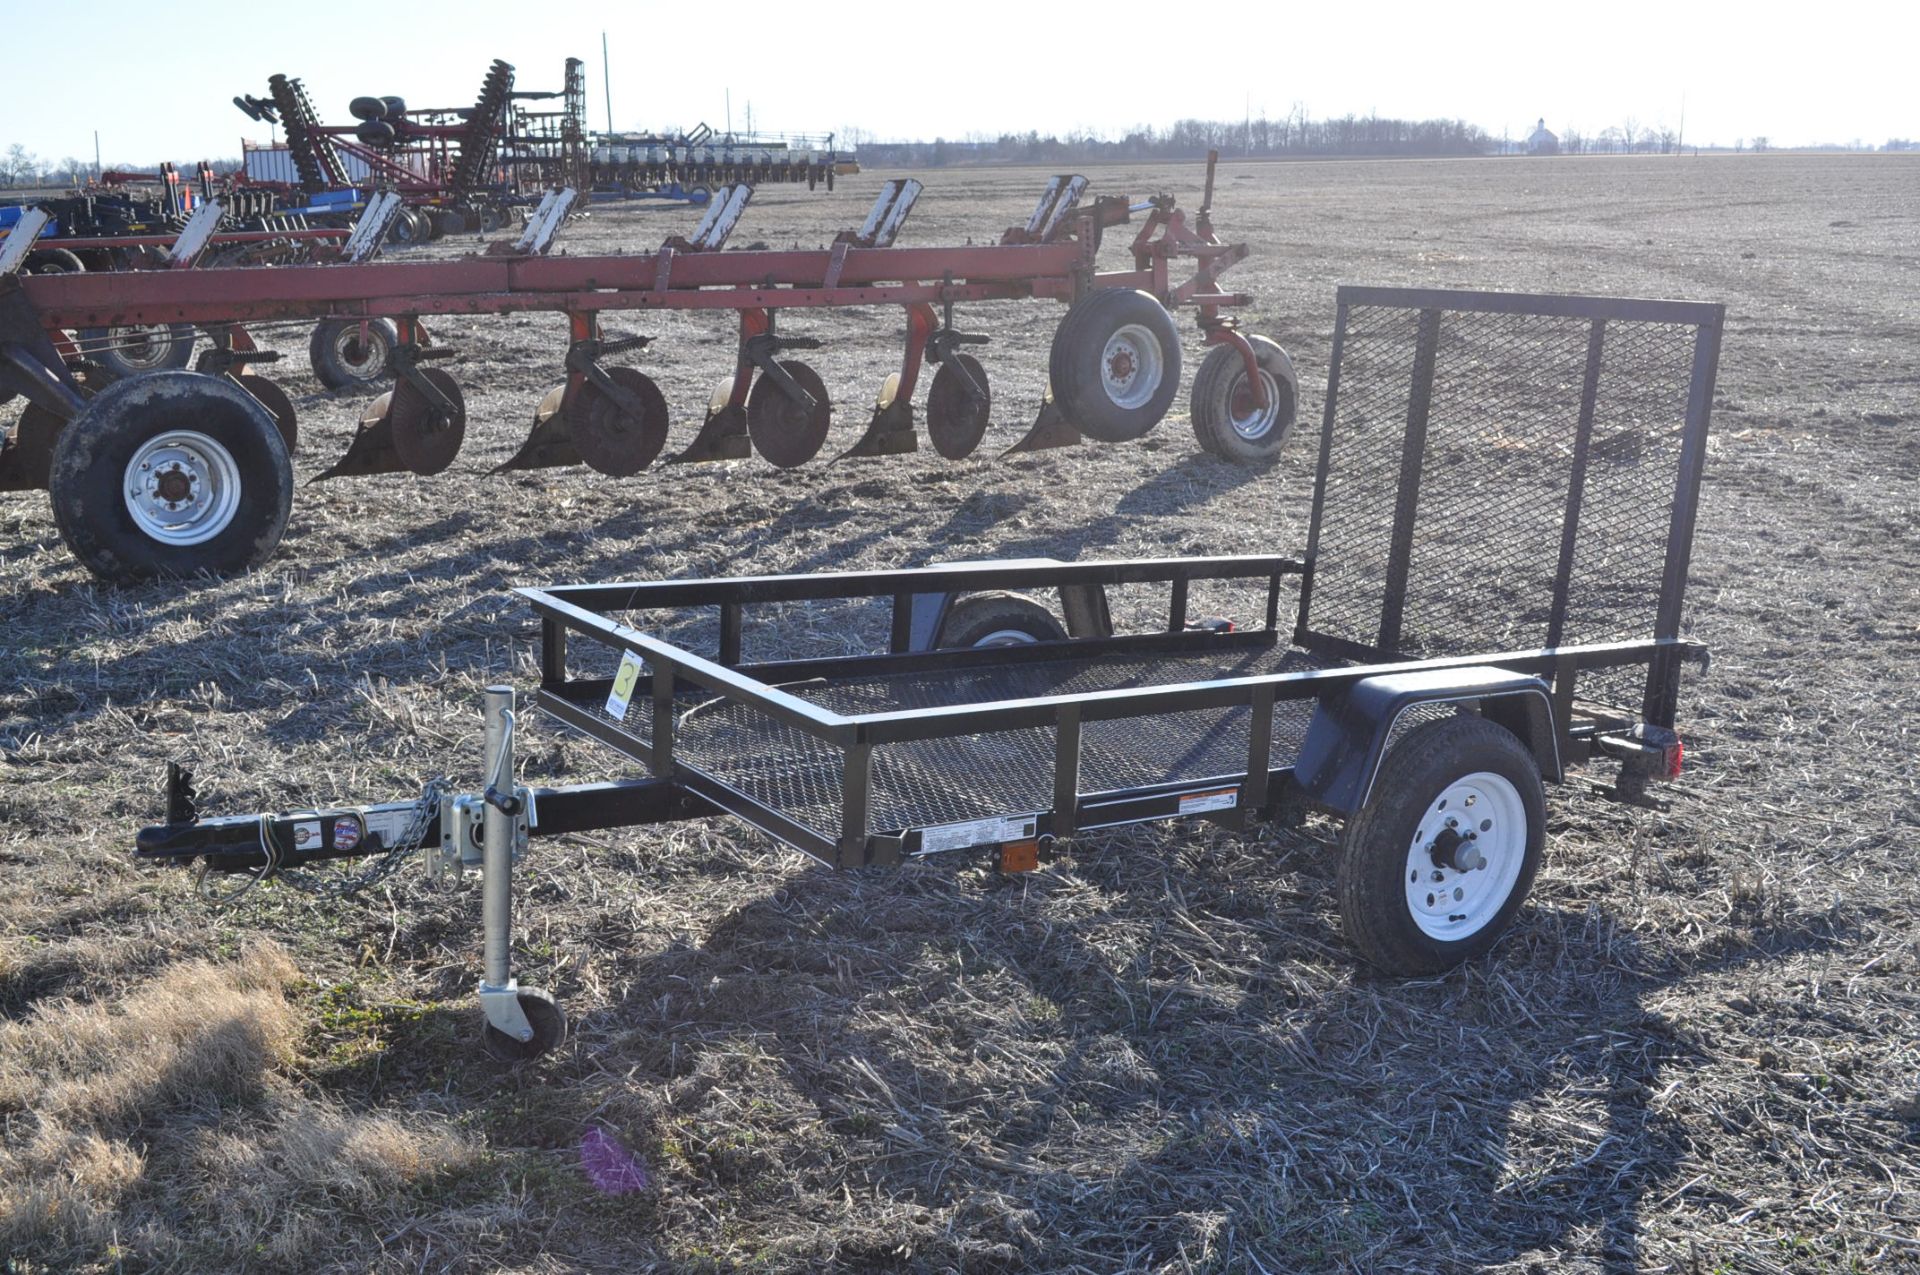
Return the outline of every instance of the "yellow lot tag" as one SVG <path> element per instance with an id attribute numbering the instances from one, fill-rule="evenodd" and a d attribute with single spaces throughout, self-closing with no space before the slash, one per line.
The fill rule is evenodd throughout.
<path id="1" fill-rule="evenodd" d="M 606 713 L 618 721 L 624 721 L 633 693 L 643 667 L 643 662 L 640 656 L 631 651 L 625 651 L 622 656 L 605 708 Z"/>

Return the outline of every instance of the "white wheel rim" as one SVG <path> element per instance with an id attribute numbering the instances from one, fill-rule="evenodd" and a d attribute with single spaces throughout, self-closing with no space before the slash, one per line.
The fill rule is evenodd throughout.
<path id="1" fill-rule="evenodd" d="M 371 328 L 364 342 L 357 324 L 342 328 L 336 333 L 334 345 L 336 355 L 342 366 L 364 379 L 372 379 L 384 371 L 387 359 L 385 344 L 373 336 Z"/>
<path id="2" fill-rule="evenodd" d="M 1014 645 L 1035 644 L 1039 639 L 1032 634 L 1019 629 L 1003 629 L 990 632 L 979 639 L 972 645 L 977 648 L 1010 646 Z"/>
<path id="3" fill-rule="evenodd" d="M 172 351 L 176 335 L 165 324 L 134 327 L 118 327 L 109 330 L 113 351 L 126 367 L 140 371 L 152 370 L 164 366 Z"/>
<path id="4" fill-rule="evenodd" d="M 1265 408 L 1251 403 L 1247 412 L 1242 413 L 1232 410 L 1246 384 L 1244 370 L 1235 380 L 1228 395 L 1229 421 L 1237 436 L 1250 441 L 1257 441 L 1269 435 L 1277 421 L 1281 403 L 1279 383 L 1263 368 L 1260 372 L 1260 382 L 1266 401 Z"/>
<path id="5" fill-rule="evenodd" d="M 1101 364 L 1102 383 L 1108 397 L 1118 407 L 1132 411 L 1147 405 L 1159 388 L 1164 374 L 1164 361 L 1159 340 L 1149 328 L 1139 324 L 1129 324 L 1118 329 L 1108 339 L 1103 350 Z"/>
<path id="6" fill-rule="evenodd" d="M 1410 843 L 1403 872 L 1406 902 L 1414 922 L 1428 938 L 1456 942 L 1470 937 L 1491 923 L 1505 907 L 1520 876 L 1525 857 L 1528 835 L 1526 807 L 1516 787 L 1506 778 L 1490 772 L 1476 772 L 1454 780 L 1430 803 Z M 1472 857 L 1475 851 L 1485 863 L 1467 870 L 1456 865 L 1460 856 Z M 1453 841 L 1448 832 L 1462 839 L 1454 854 L 1436 853 L 1437 841 L 1442 849 Z"/>
<path id="7" fill-rule="evenodd" d="M 169 431 L 153 437 L 139 448 L 126 467 L 123 485 L 126 507 L 143 534 L 166 545 L 189 546 L 203 543 L 222 533 L 234 520 L 242 491 L 236 462 L 227 448 L 206 435 L 192 431 Z"/>

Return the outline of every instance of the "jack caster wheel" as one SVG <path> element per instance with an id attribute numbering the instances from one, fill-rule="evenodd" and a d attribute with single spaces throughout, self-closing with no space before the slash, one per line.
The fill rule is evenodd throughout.
<path id="1" fill-rule="evenodd" d="M 816 401 L 811 413 L 786 394 L 765 372 L 753 384 L 747 403 L 748 428 L 754 448 L 778 468 L 796 467 L 815 457 L 826 440 L 831 420 L 832 405 L 822 380 L 806 363 L 787 359 L 778 365 Z"/>
<path id="2" fill-rule="evenodd" d="M 1153 295 L 1125 288 L 1095 291 L 1074 305 L 1058 327 L 1050 351 L 1049 378 L 1056 401 L 1067 418 L 1087 436 L 1103 442 L 1122 442 L 1141 437 L 1158 424 L 1172 404 L 1181 380 L 1181 348 L 1173 318 Z"/>
<path id="3" fill-rule="evenodd" d="M 1264 465 L 1277 460 L 1295 421 L 1297 400 L 1297 378 L 1290 358 L 1278 344 L 1263 336 L 1247 336 L 1255 354 L 1267 406 L 1259 405 L 1239 352 L 1230 345 L 1215 346 L 1207 355 L 1194 379 L 1191 398 L 1191 420 L 1197 440 L 1206 452 L 1237 464 Z"/>
<path id="4" fill-rule="evenodd" d="M 1410 730 L 1392 747 L 1378 773 L 1369 802 L 1347 825 L 1338 875 L 1339 908 L 1348 939 L 1365 958 L 1388 973 L 1409 976 L 1435 975 L 1490 950 L 1526 900 L 1540 863 L 1544 833 L 1544 793 L 1537 760 L 1513 733 L 1477 715 L 1462 714 Z"/>
<path id="5" fill-rule="evenodd" d="M 534 1033 L 532 1040 L 523 1041 L 508 1035 L 483 1019 L 483 1044 L 489 1055 L 502 1062 L 513 1063 L 528 1061 L 550 1051 L 565 1042 L 568 1029 L 568 1021 L 564 1011 L 550 994 L 541 989 L 521 988 L 517 997 L 521 1009 Z"/>

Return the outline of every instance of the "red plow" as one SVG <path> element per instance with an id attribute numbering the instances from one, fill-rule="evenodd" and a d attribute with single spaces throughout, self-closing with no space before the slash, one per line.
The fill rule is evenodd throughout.
<path id="1" fill-rule="evenodd" d="M 1245 464 L 1272 460 L 1293 421 L 1296 384 L 1289 359 L 1276 343 L 1243 333 L 1226 312 L 1251 298 L 1222 290 L 1219 277 L 1249 251 L 1212 233 L 1212 162 L 1201 208 L 1191 217 L 1169 196 L 1087 198 L 1084 177 L 1053 177 L 1030 218 L 990 245 L 907 247 L 896 242 L 922 187 L 910 178 L 888 181 L 865 221 L 822 250 L 722 251 L 753 194 L 744 184 L 717 192 L 697 230 L 637 256 L 549 256 L 574 192 L 552 191 L 519 237 L 462 260 L 356 263 L 355 242 L 378 244 L 399 200 L 375 201 L 338 264 L 250 270 L 217 269 L 0 279 L 0 399 L 26 397 L 26 414 L 0 447 L 0 491 L 48 486 L 63 536 L 86 565 L 107 579 L 248 569 L 273 552 L 291 502 L 292 405 L 256 367 L 278 358 L 254 337 L 263 324 L 322 319 L 348 330 L 392 323 L 395 388 L 367 411 L 345 456 L 321 477 L 446 470 L 465 438 L 466 408 L 457 378 L 441 364 L 455 353 L 428 333 L 437 316 L 557 312 L 568 319 L 563 382 L 542 400 L 528 440 L 499 470 L 582 463 L 609 476 L 635 475 L 666 451 L 671 429 L 664 395 L 633 362 L 651 338 L 608 333 L 606 315 L 657 310 L 731 310 L 739 316 L 736 365 L 675 462 L 762 457 L 781 468 L 812 460 L 826 443 L 834 405 L 821 376 L 797 355 L 822 344 L 788 325 L 807 310 L 898 305 L 908 314 L 908 341 L 849 457 L 898 454 L 919 448 L 915 397 L 929 362 L 925 432 L 942 457 L 964 458 L 981 444 L 994 402 L 986 366 L 972 352 L 990 339 L 956 326 L 956 309 L 975 302 L 1051 299 L 1069 304 L 1050 346 L 1048 394 L 1020 449 L 1141 437 L 1166 415 L 1181 385 L 1181 341 L 1171 310 L 1193 309 L 1207 355 L 1194 382 L 1194 430 L 1208 451 Z M 160 373 L 107 385 L 72 335 L 76 330 L 192 323 L 212 339 L 196 371 Z M 1102 271 L 1096 261 L 1105 234 L 1140 217 L 1126 268 Z"/>

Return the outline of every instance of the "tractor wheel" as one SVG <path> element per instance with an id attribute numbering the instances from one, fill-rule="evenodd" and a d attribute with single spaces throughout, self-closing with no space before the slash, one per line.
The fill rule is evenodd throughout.
<path id="1" fill-rule="evenodd" d="M 334 390 L 384 381 L 392 374 L 392 350 L 398 343 L 398 331 L 390 319 L 367 321 L 364 341 L 358 320 L 325 320 L 317 325 L 310 340 L 309 353 L 314 375 L 325 388 Z"/>
<path id="2" fill-rule="evenodd" d="M 114 584 L 162 576 L 227 575 L 257 567 L 270 556 L 285 530 L 291 507 L 294 472 L 272 414 L 240 386 L 219 378 L 183 371 L 165 371 L 112 384 L 61 432 L 54 454 L 49 486 L 53 512 L 61 536 L 75 556 L 97 576 Z"/>
<path id="3" fill-rule="evenodd" d="M 1050 609 L 1028 595 L 1007 591 L 990 591 L 970 594 L 953 603 L 941 624 L 937 646 L 944 648 L 992 647 L 1067 640 L 1068 634 Z"/>
<path id="4" fill-rule="evenodd" d="M 1411 730 L 1393 745 L 1378 773 L 1370 801 L 1347 825 L 1338 873 L 1339 908 L 1348 939 L 1368 960 L 1388 973 L 1409 976 L 1435 975 L 1490 950 L 1524 903 L 1539 867 L 1544 837 L 1544 795 L 1538 763 L 1513 733 L 1477 715 L 1461 714 Z"/>
<path id="5" fill-rule="evenodd" d="M 1147 293 L 1119 288 L 1095 291 L 1075 304 L 1058 326 L 1051 348 L 1049 374 L 1054 396 L 1067 418 L 1087 436 L 1106 442 L 1128 441 L 1146 434 L 1165 416 L 1179 388 L 1182 352 L 1173 319 L 1157 299 Z"/>
<path id="6" fill-rule="evenodd" d="M 191 361 L 196 332 L 191 324 L 177 323 L 135 327 L 85 328 L 80 333 L 83 357 L 101 366 L 118 379 L 155 371 L 184 369 Z"/>
<path id="7" fill-rule="evenodd" d="M 1191 397 L 1191 420 L 1197 439 L 1206 452 L 1241 465 L 1267 465 L 1277 460 L 1295 421 L 1298 383 L 1290 357 L 1278 344 L 1262 336 L 1247 337 L 1254 350 L 1267 403 L 1263 409 L 1255 399 L 1240 352 L 1228 345 L 1216 346 L 1209 352 L 1194 380 Z"/>

